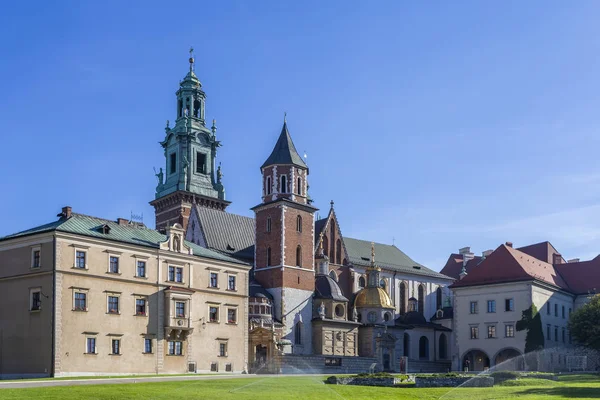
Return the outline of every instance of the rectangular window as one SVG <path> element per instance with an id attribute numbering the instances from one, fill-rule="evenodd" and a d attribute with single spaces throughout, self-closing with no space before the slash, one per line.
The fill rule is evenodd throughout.
<path id="1" fill-rule="evenodd" d="M 552 314 L 551 313 L 551 305 L 549 301 L 548 300 L 546 308 L 547 314 L 548 315 Z"/>
<path id="2" fill-rule="evenodd" d="M 114 314 L 118 314 L 119 312 L 119 297 L 117 296 L 108 296 L 108 313 Z"/>
<path id="3" fill-rule="evenodd" d="M 559 314 L 558 313 L 558 304 L 555 303 L 554 308 L 554 313 L 557 318 Z"/>
<path id="4" fill-rule="evenodd" d="M 551 325 L 548 324 L 547 326 L 547 330 L 546 334 L 547 340 L 551 341 Z"/>
<path id="5" fill-rule="evenodd" d="M 145 316 L 146 314 L 146 299 L 136 299 L 136 315 L 141 316 Z"/>
<path id="6" fill-rule="evenodd" d="M 137 272 L 136 270 L 137 277 L 146 277 L 146 262 L 144 261 L 137 261 Z"/>
<path id="7" fill-rule="evenodd" d="M 76 251 L 76 265 L 75 263 L 76 268 L 80 268 L 82 269 L 86 268 L 86 253 L 83 251 Z"/>
<path id="8" fill-rule="evenodd" d="M 86 353 L 89 354 L 95 354 L 96 352 L 96 338 L 88 337 L 86 341 Z"/>
<path id="9" fill-rule="evenodd" d="M 175 281 L 175 267 L 171 266 L 169 266 L 168 269 L 168 281 Z"/>
<path id="10" fill-rule="evenodd" d="M 478 327 L 471 327 L 470 329 L 471 335 L 471 339 L 478 339 Z"/>
<path id="11" fill-rule="evenodd" d="M 496 311 L 496 304 L 495 300 L 488 300 L 487 303 L 487 312 L 490 313 L 495 313 Z"/>
<path id="12" fill-rule="evenodd" d="M 210 275 L 210 287 L 213 288 L 217 288 L 218 286 L 218 274 L 214 272 L 211 272 Z"/>
<path id="13" fill-rule="evenodd" d="M 217 307 L 212 306 L 210 307 L 209 308 L 209 321 L 212 322 L 218 322 L 219 316 L 219 308 Z"/>
<path id="14" fill-rule="evenodd" d="M 176 271 L 175 281 L 180 283 L 183 282 L 183 268 L 177 266 Z"/>
<path id="15" fill-rule="evenodd" d="M 514 311 L 514 299 L 510 298 L 511 299 L 505 299 L 505 312 Z"/>
<path id="16" fill-rule="evenodd" d="M 505 337 L 510 338 L 510 337 L 514 337 L 514 325 L 505 325 Z"/>
<path id="17" fill-rule="evenodd" d="M 151 354 L 153 351 L 152 340 L 151 338 L 148 338 L 144 339 L 144 353 L 149 354 Z"/>
<path id="18" fill-rule="evenodd" d="M 267 223 L 266 230 L 267 232 L 271 232 L 271 219 L 269 216 L 267 219 Z"/>
<path id="19" fill-rule="evenodd" d="M 181 355 L 183 354 L 182 349 L 182 342 L 180 341 L 169 341 L 168 344 L 168 354 L 171 355 Z"/>
<path id="20" fill-rule="evenodd" d="M 74 310 L 81 311 L 86 311 L 87 309 L 87 294 L 82 292 L 75 292 L 74 295 Z"/>
<path id="21" fill-rule="evenodd" d="M 184 318 L 185 316 L 185 302 L 176 302 L 175 305 L 175 313 L 177 318 Z"/>
<path id="22" fill-rule="evenodd" d="M 237 323 L 237 310 L 235 309 L 231 308 L 229 309 L 228 310 L 228 323 L 233 324 Z"/>
<path id="23" fill-rule="evenodd" d="M 176 160 L 177 158 L 176 153 L 171 153 L 170 156 L 170 174 L 174 174 L 176 171 L 177 170 L 176 165 Z"/>
<path id="24" fill-rule="evenodd" d="M 109 272 L 112 273 L 119 273 L 119 258 L 114 256 L 110 256 L 109 267 Z"/>
<path id="25" fill-rule="evenodd" d="M 496 336 L 496 326 L 494 325 L 489 325 L 488 328 L 488 338 L 495 338 Z"/>
<path id="26" fill-rule="evenodd" d="M 37 249 L 35 249 L 34 251 L 33 249 L 32 260 L 32 268 L 39 268 L 41 265 L 40 256 L 41 258 L 41 250 Z"/>
<path id="27" fill-rule="evenodd" d="M 29 293 L 31 293 L 30 304 L 30 311 L 37 311 L 41 310 L 41 291 L 42 290 L 38 289 L 37 290 L 33 290 Z"/>
<path id="28" fill-rule="evenodd" d="M 236 276 L 232 275 L 229 275 L 228 280 L 228 289 L 232 291 L 235 291 L 236 289 Z"/>
<path id="29" fill-rule="evenodd" d="M 566 315 L 565 311 L 565 307 L 563 304 L 562 309 L 562 318 L 565 319 Z"/>
<path id="30" fill-rule="evenodd" d="M 566 343 L 566 334 L 564 326 L 562 329 L 562 342 L 565 343 Z"/>
<path id="31" fill-rule="evenodd" d="M 206 168 L 205 166 L 206 162 L 206 155 L 200 152 L 197 152 L 196 158 L 197 162 L 196 167 L 196 172 L 199 173 L 205 174 Z"/>
<path id="32" fill-rule="evenodd" d="M 470 303 L 470 314 L 477 314 L 478 312 L 478 303 L 479 302 L 473 301 L 471 302 Z"/>
<path id="33" fill-rule="evenodd" d="M 227 355 L 227 344 L 225 343 L 220 343 L 219 346 L 219 356 L 222 357 L 226 357 Z"/>
<path id="34" fill-rule="evenodd" d="M 114 355 L 119 355 L 120 353 L 120 339 L 112 339 L 111 344 L 111 348 L 113 356 Z"/>
<path id="35" fill-rule="evenodd" d="M 557 343 L 558 341 L 558 328 L 559 327 L 555 326 L 554 331 L 554 339 Z"/>

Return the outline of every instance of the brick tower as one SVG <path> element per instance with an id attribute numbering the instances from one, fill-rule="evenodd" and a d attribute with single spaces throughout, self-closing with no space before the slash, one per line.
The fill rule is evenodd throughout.
<path id="1" fill-rule="evenodd" d="M 274 296 L 274 316 L 284 324 L 284 337 L 293 344 L 284 348 L 285 353 L 312 354 L 311 337 L 312 301 L 315 280 L 314 261 L 314 214 L 317 209 L 309 204 L 307 189 L 308 168 L 296 150 L 285 122 L 272 153 L 261 167 L 263 191 L 261 203 L 251 209 L 255 212 L 256 230 L 255 259 L 255 279 Z"/>
<path id="2" fill-rule="evenodd" d="M 190 49 L 189 72 L 180 83 L 180 89 L 176 92 L 177 100 L 177 115 L 174 127 L 169 127 L 169 120 L 165 129 L 165 138 L 160 144 L 164 150 L 165 162 L 165 172 L 162 167 L 156 175 L 158 179 L 155 198 L 150 204 L 155 207 L 155 217 L 156 229 L 163 229 L 178 222 L 186 230 L 192 206 L 196 205 L 223 210 L 231 203 L 226 201 L 224 188 L 222 184 L 220 167 L 215 170 L 216 153 L 220 143 L 216 138 L 216 130 L 215 121 L 210 129 L 205 126 L 205 103 L 206 95 L 194 71 L 193 49 Z"/>

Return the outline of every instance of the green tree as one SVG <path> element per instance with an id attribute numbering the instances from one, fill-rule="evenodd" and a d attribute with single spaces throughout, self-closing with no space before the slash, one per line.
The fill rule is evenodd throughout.
<path id="1" fill-rule="evenodd" d="M 524 348 L 525 353 L 533 352 L 544 348 L 544 339 L 541 318 L 536 306 L 532 304 L 532 306 L 522 312 L 522 319 L 517 322 L 516 327 L 517 331 L 526 331 L 525 350 Z"/>
<path id="2" fill-rule="evenodd" d="M 579 344 L 592 349 L 600 350 L 600 295 L 595 295 L 588 304 L 585 305 L 573 312 L 569 321 L 569 328 L 573 339 Z"/>

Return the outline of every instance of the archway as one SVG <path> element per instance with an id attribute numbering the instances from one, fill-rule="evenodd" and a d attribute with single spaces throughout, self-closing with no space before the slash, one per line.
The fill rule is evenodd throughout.
<path id="1" fill-rule="evenodd" d="M 403 353 L 405 357 L 409 357 L 410 353 L 410 338 L 409 334 L 405 333 L 404 332 L 403 341 Z"/>
<path id="2" fill-rule="evenodd" d="M 427 337 L 426 336 L 422 336 L 419 340 L 419 359 L 428 360 L 429 358 L 429 342 Z"/>
<path id="3" fill-rule="evenodd" d="M 447 359 L 447 339 L 446 334 L 442 333 L 439 338 L 438 349 L 439 349 L 438 353 L 438 358 L 441 359 Z"/>
<path id="4" fill-rule="evenodd" d="M 494 358 L 494 365 L 496 369 L 501 370 L 524 370 L 524 360 L 521 353 L 517 350 L 513 348 L 504 348 L 497 353 Z"/>
<path id="5" fill-rule="evenodd" d="M 490 367 L 490 360 L 486 353 L 478 349 L 474 349 L 469 351 L 463 356 L 462 360 L 462 364 L 463 368 L 468 367 L 469 371 L 483 371 Z"/>

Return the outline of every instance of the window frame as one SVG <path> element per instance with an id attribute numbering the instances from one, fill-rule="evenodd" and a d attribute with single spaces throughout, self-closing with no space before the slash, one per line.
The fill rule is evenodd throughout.
<path id="1" fill-rule="evenodd" d="M 110 348 L 111 352 L 110 355 L 122 355 L 121 349 L 121 340 L 122 339 L 118 338 L 111 337 L 111 341 L 110 344 L 111 344 Z M 117 351 L 115 353 L 115 343 L 116 345 L 116 349 Z"/>
<path id="2" fill-rule="evenodd" d="M 489 339 L 498 337 L 497 336 L 496 329 L 496 325 L 492 324 L 488 325 L 487 326 L 487 338 Z"/>
<path id="3" fill-rule="evenodd" d="M 175 300 L 174 303 L 174 314 L 175 318 L 186 318 L 186 301 L 179 300 Z M 184 312 L 180 313 L 179 311 L 180 308 L 182 308 Z M 181 305 L 182 307 L 178 307 Z"/>
<path id="4" fill-rule="evenodd" d="M 471 315 L 478 314 L 478 301 L 470 301 L 470 308 L 469 310 Z"/>
<path id="5" fill-rule="evenodd" d="M 220 307 L 217 305 L 209 305 L 208 308 L 208 322 L 211 323 L 219 323 L 220 321 Z M 216 309 L 216 314 L 215 312 L 216 317 L 214 320 L 212 317 L 212 313 L 211 309 L 213 308 Z"/>
<path id="6" fill-rule="evenodd" d="M 41 291 L 41 287 L 35 287 L 29 289 L 29 311 L 33 313 L 42 311 L 42 301 L 41 297 L 42 295 Z M 35 309 L 34 306 L 35 302 L 34 301 L 34 294 L 38 295 L 37 303 L 37 307 Z"/>
<path id="7" fill-rule="evenodd" d="M 107 292 L 107 296 L 106 305 L 107 305 L 106 312 L 107 314 L 116 315 L 120 315 L 121 313 L 120 295 L 119 293 Z M 111 307 L 110 309 L 111 303 L 111 298 L 116 299 L 116 302 L 117 308 L 115 312 L 111 311 Z"/>
<path id="8" fill-rule="evenodd" d="M 238 321 L 238 315 L 237 308 L 233 307 L 228 307 L 227 310 L 227 324 L 236 325 L 237 325 Z M 233 316 L 234 316 L 233 320 L 230 319 L 230 312 L 233 312 Z"/>
<path id="9" fill-rule="evenodd" d="M 182 356 L 184 355 L 183 348 L 183 341 L 173 340 L 169 340 L 167 345 L 167 355 L 170 356 Z"/>
<path id="10" fill-rule="evenodd" d="M 135 277 L 140 278 L 147 278 L 147 261 L 145 260 L 136 259 L 136 264 Z M 143 275 L 140 275 L 140 264 L 143 264 L 143 271 L 144 271 Z"/>
<path id="11" fill-rule="evenodd" d="M 218 289 L 219 287 L 219 273 L 216 271 L 209 271 L 209 288 Z"/>
<path id="12" fill-rule="evenodd" d="M 237 276 L 233 274 L 228 274 L 228 277 L 227 290 L 232 291 L 237 291 Z M 231 286 L 232 280 L 233 278 L 233 287 Z"/>
<path id="13" fill-rule="evenodd" d="M 83 312 L 87 312 L 89 308 L 89 290 L 87 289 L 78 288 L 74 288 L 73 290 L 72 301 L 72 311 Z M 81 308 L 77 306 L 77 294 L 81 294 L 85 297 L 84 298 L 85 307 Z"/>
<path id="14" fill-rule="evenodd" d="M 185 283 L 184 274 L 184 268 L 179 266 L 175 266 L 175 283 Z"/>
<path id="15" fill-rule="evenodd" d="M 505 338 L 514 338 L 515 336 L 515 328 L 514 324 L 505 324 Z M 510 330 L 510 334 L 509 336 L 509 332 Z"/>
<path id="16" fill-rule="evenodd" d="M 148 300 L 146 297 L 140 296 L 136 296 L 134 300 L 135 314 L 133 315 L 138 316 L 148 316 Z M 144 303 L 144 311 L 140 313 L 138 310 L 138 301 L 143 301 Z"/>
<path id="17" fill-rule="evenodd" d="M 219 353 L 218 357 L 228 357 L 228 343 L 225 341 L 220 341 L 219 344 Z"/>
<path id="18" fill-rule="evenodd" d="M 175 268 L 177 268 L 173 265 L 168 265 L 167 272 L 167 281 L 170 282 L 175 282 Z"/>
<path id="19" fill-rule="evenodd" d="M 154 348 L 153 339 L 149 337 L 145 337 L 144 340 L 144 349 L 143 354 L 153 354 L 154 352 Z M 149 343 L 149 347 L 148 347 L 148 343 Z M 149 348 L 150 351 L 148 351 L 148 349 Z"/>
<path id="20" fill-rule="evenodd" d="M 85 353 L 83 354 L 97 355 L 97 336 L 95 335 L 86 335 L 85 338 Z M 90 352 L 90 341 L 93 341 L 93 352 Z"/>
<path id="21" fill-rule="evenodd" d="M 41 245 L 36 245 L 38 246 L 33 246 L 31 249 L 31 264 L 30 268 L 33 269 L 40 269 L 41 267 Z M 36 258 L 36 254 L 37 252 L 37 256 Z"/>
<path id="22" fill-rule="evenodd" d="M 302 233 L 302 217 L 301 215 L 297 215 L 296 222 L 296 232 L 301 233 Z"/>
<path id="23" fill-rule="evenodd" d="M 87 255 L 87 249 L 75 248 L 74 253 L 74 264 L 73 268 L 81 270 L 88 270 L 88 266 L 87 261 L 88 260 Z M 81 253 L 83 256 L 83 266 L 79 266 L 79 258 L 78 253 Z"/>
<path id="24" fill-rule="evenodd" d="M 120 257 L 117 255 L 113 254 L 109 254 L 108 257 L 108 270 L 107 272 L 111 274 L 119 275 L 121 274 L 120 267 Z M 113 261 L 117 261 L 114 264 L 115 266 L 116 264 L 116 271 L 113 271 L 113 266 Z"/>
<path id="25" fill-rule="evenodd" d="M 487 313 L 496 313 L 496 301 L 494 300 L 487 300 Z"/>
<path id="26" fill-rule="evenodd" d="M 506 298 L 505 301 L 505 312 L 513 312 L 514 310 L 514 298 Z"/>
<path id="27" fill-rule="evenodd" d="M 479 327 L 477 326 L 470 326 L 470 339 L 479 339 Z"/>
<path id="28" fill-rule="evenodd" d="M 177 166 L 177 152 L 171 152 L 169 155 L 169 175 L 171 175 L 176 174 L 178 169 Z"/>

